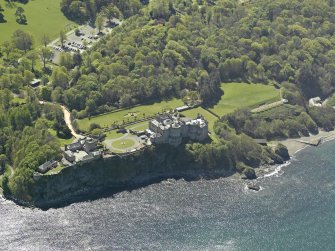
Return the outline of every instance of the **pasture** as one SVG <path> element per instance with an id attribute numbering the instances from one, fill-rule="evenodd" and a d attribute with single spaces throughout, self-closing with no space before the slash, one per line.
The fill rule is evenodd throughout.
<path id="1" fill-rule="evenodd" d="M 266 104 L 278 101 L 280 100 L 280 91 L 271 85 L 256 84 L 236 83 L 225 83 L 221 85 L 221 89 L 223 90 L 224 94 L 219 102 L 215 106 L 210 108 L 211 111 L 220 116 L 230 113 L 240 108 L 254 108 Z"/>
<path id="2" fill-rule="evenodd" d="M 61 30 L 69 31 L 77 26 L 75 23 L 67 19 L 63 14 L 60 9 L 60 4 L 61 0 L 30 0 L 27 4 L 23 4 L 15 2 L 9 3 L 4 0 L 0 0 L 0 4 L 4 10 L 3 14 L 4 14 L 6 22 L 4 23 L 0 23 L 0 43 L 10 40 L 12 35 L 15 30 L 20 29 L 24 31 L 29 31 L 33 35 L 35 43 L 35 47 L 41 44 L 41 39 L 42 35 L 46 34 L 52 39 L 56 39 L 58 36 Z M 18 6 L 23 7 L 27 20 L 27 25 L 21 25 L 16 22 L 15 12 Z"/>

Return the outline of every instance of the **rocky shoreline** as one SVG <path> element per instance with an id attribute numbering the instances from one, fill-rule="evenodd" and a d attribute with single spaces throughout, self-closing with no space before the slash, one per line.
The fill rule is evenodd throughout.
<path id="1" fill-rule="evenodd" d="M 258 184 L 258 180 L 266 177 L 274 175 L 280 172 L 282 167 L 290 164 L 289 160 L 283 164 L 270 166 L 270 165 L 258 167 L 256 170 L 257 179 L 251 180 L 243 179 L 240 173 L 234 172 L 227 173 L 227 172 L 214 171 L 210 173 L 200 172 L 195 173 L 193 172 L 171 173 L 156 175 L 144 175 L 139 177 L 131 182 L 126 182 L 122 185 L 116 186 L 100 186 L 93 189 L 91 188 L 84 188 L 75 192 L 66 194 L 66 195 L 56 199 L 34 203 L 19 200 L 11 196 L 4 196 L 4 198 L 11 200 L 20 206 L 31 208 L 38 208 L 43 210 L 47 210 L 51 208 L 60 208 L 68 206 L 74 203 L 93 200 L 110 197 L 120 192 L 136 190 L 150 185 L 162 182 L 167 182 L 171 179 L 176 180 L 183 179 L 187 181 L 195 181 L 203 179 L 211 180 L 223 178 L 233 179 L 247 186 L 249 190 L 259 191 L 260 187 Z"/>
<path id="2" fill-rule="evenodd" d="M 60 208 L 65 207 L 74 203 L 93 200 L 114 196 L 117 193 L 125 191 L 130 191 L 148 186 L 154 184 L 162 182 L 166 182 L 171 179 L 176 180 L 183 179 L 187 181 L 195 181 L 203 179 L 213 180 L 215 179 L 226 178 L 235 174 L 233 173 L 220 172 L 215 171 L 210 173 L 200 172 L 196 173 L 192 172 L 174 173 L 169 173 L 157 175 L 144 175 L 131 182 L 126 182 L 122 185 L 118 186 L 100 186 L 93 189 L 91 188 L 84 188 L 53 200 L 33 202 L 28 202 L 16 199 L 15 197 L 9 196 L 5 196 L 3 197 L 14 202 L 20 206 L 31 208 L 38 208 L 43 210 L 47 210 L 51 208 Z"/>
<path id="3" fill-rule="evenodd" d="M 103 159 L 97 161 L 93 163 L 89 163 L 64 169 L 56 175 L 46 175 L 38 177 L 35 181 L 30 202 L 22 201 L 10 196 L 6 196 L 20 205 L 27 207 L 35 207 L 43 209 L 56 208 L 63 207 L 71 204 L 77 202 L 93 200 L 105 197 L 109 197 L 121 191 L 129 191 L 164 181 L 170 179 L 184 179 L 187 181 L 196 181 L 202 179 L 215 179 L 227 177 L 238 177 L 239 180 L 249 178 L 255 179 L 256 176 L 249 177 L 244 174 L 240 175 L 235 168 L 231 167 L 227 168 L 220 163 L 214 168 L 210 169 L 206 167 L 198 165 L 192 160 L 185 161 L 182 159 L 176 162 L 176 155 L 177 149 L 172 148 L 168 151 L 159 151 L 152 149 L 147 149 L 145 154 L 141 154 L 125 156 L 121 158 Z M 268 172 L 263 167 L 255 168 L 257 176 L 263 175 L 261 173 Z M 274 170 L 278 165 L 267 166 L 268 170 Z"/>

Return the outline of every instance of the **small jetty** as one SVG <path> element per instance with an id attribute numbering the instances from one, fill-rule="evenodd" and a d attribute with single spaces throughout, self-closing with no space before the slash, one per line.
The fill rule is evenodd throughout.
<path id="1" fill-rule="evenodd" d="M 303 144 L 312 146 L 316 147 L 320 145 L 320 143 L 321 145 L 324 139 L 324 137 L 322 137 L 317 139 L 306 141 L 308 140 L 295 140 L 295 141 Z"/>

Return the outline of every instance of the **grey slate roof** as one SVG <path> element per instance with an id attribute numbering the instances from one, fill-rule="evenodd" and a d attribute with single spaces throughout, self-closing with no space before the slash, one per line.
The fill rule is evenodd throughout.
<path id="1" fill-rule="evenodd" d="M 42 173 L 44 173 L 51 169 L 55 166 L 57 165 L 57 161 L 53 160 L 49 160 L 51 161 L 48 161 L 38 167 L 38 170 Z"/>

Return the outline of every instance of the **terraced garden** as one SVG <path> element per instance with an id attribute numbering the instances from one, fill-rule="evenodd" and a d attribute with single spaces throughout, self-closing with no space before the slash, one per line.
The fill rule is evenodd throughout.
<path id="1" fill-rule="evenodd" d="M 89 129 L 90 124 L 95 123 L 103 127 L 110 127 L 114 122 L 120 124 L 137 120 L 144 118 L 144 117 L 153 116 L 159 112 L 170 110 L 183 105 L 182 101 L 178 99 L 173 99 L 168 101 L 163 101 L 151 104 L 138 106 L 127 109 L 123 109 L 118 111 L 105 114 L 89 118 L 82 119 L 77 121 L 80 130 L 85 131 Z"/>

